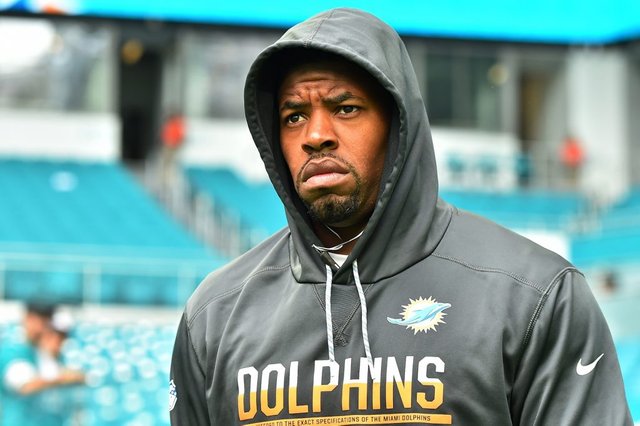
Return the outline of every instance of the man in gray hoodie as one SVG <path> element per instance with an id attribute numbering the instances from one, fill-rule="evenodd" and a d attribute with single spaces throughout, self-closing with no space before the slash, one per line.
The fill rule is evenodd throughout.
<path id="1" fill-rule="evenodd" d="M 318 425 L 322 424 L 631 425 L 616 353 L 607 325 L 582 275 L 564 259 L 507 230 L 474 215 L 459 210 L 438 198 L 437 174 L 429 125 L 417 81 L 404 45 L 395 31 L 370 14 L 351 9 L 334 9 L 295 26 L 259 55 L 249 73 L 244 91 L 247 122 L 273 184 L 286 208 L 288 226 L 237 260 L 207 277 L 189 300 L 179 327 L 171 370 L 170 411 L 172 425 Z"/>

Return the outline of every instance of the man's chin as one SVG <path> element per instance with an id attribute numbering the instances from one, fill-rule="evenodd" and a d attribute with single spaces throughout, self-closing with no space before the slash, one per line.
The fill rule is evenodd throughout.
<path id="1" fill-rule="evenodd" d="M 358 207 L 358 202 L 357 197 L 353 196 L 345 197 L 340 197 L 332 195 L 315 200 L 311 205 L 307 205 L 309 214 L 314 221 L 330 226 L 343 226 L 351 221 L 357 213 Z"/>

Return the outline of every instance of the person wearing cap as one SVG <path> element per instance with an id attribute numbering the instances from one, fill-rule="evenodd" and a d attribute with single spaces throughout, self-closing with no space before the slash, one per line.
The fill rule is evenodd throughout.
<path id="1" fill-rule="evenodd" d="M 71 370 L 65 367 L 62 356 L 63 346 L 73 326 L 73 321 L 70 315 L 65 312 L 58 312 L 53 316 L 51 321 L 42 334 L 38 344 L 38 372 L 41 379 L 50 381 L 59 385 L 65 385 L 80 384 L 84 382 L 84 374 L 79 371 Z"/>
<path id="2" fill-rule="evenodd" d="M 83 390 L 76 385 L 84 384 L 85 376 L 83 372 L 68 368 L 63 357 L 63 346 L 73 328 L 73 321 L 70 314 L 61 310 L 54 314 L 49 325 L 41 335 L 38 345 L 37 373 L 39 377 L 38 381 L 46 387 L 41 390 L 39 397 L 39 408 L 41 415 L 45 417 L 48 425 L 67 425 L 69 419 L 76 418 L 85 401 Z"/>
<path id="3" fill-rule="evenodd" d="M 359 425 L 363 424 L 550 425 L 631 425 L 631 421 L 616 352 L 608 327 L 581 273 L 565 259 L 498 225 L 458 209 L 439 198 L 436 163 L 427 114 L 405 44 L 391 27 L 364 11 L 340 8 L 321 13 L 291 28 L 257 57 L 247 76 L 244 99 L 247 123 L 271 180 L 286 209 L 288 226 L 233 262 L 209 275 L 189 299 L 177 332 L 170 374 L 169 406 L 172 425 Z"/>
<path id="4" fill-rule="evenodd" d="M 37 344 L 48 325 L 55 311 L 55 306 L 50 304 L 33 302 L 25 304 L 25 311 L 22 318 L 22 326 L 24 341 L 11 344 L 4 344 L 0 346 L 0 406 L 0 425 L 22 424 L 37 407 L 37 398 L 27 393 L 32 382 L 37 380 L 36 368 L 37 360 Z"/>
<path id="5" fill-rule="evenodd" d="M 27 304 L 22 322 L 25 342 L 3 346 L 0 352 L 0 376 L 3 380 L 0 384 L 0 394 L 2 398 L 2 405 L 0 411 L 0 425 L 47 426 L 62 426 L 68 415 L 60 411 L 61 401 L 57 396 L 52 397 L 52 391 L 57 388 L 82 383 L 85 377 L 80 373 L 64 369 L 60 358 L 63 343 L 69 331 L 71 323 L 67 313 L 57 311 L 56 306 L 45 304 Z"/>

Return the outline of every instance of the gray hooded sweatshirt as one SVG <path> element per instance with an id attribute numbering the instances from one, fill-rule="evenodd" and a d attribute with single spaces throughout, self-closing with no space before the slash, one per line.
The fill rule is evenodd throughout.
<path id="1" fill-rule="evenodd" d="M 281 39 L 261 53 L 250 70 L 245 87 L 245 116 L 272 182 L 286 208 L 288 227 L 204 280 L 188 302 L 179 327 L 171 367 L 170 404 L 172 425 L 353 425 L 360 424 L 557 425 L 631 425 L 631 421 L 615 349 L 607 325 L 582 275 L 566 260 L 509 231 L 479 217 L 461 211 L 439 199 L 436 167 L 428 119 L 416 78 L 403 42 L 394 30 L 370 14 L 350 9 L 337 9 L 317 15 L 287 31 Z M 395 101 L 385 167 L 377 203 L 362 236 L 342 267 L 327 267 L 305 208 L 297 196 L 279 146 L 276 100 L 280 72 L 301 50 L 330 52 L 354 63 L 370 73 Z"/>

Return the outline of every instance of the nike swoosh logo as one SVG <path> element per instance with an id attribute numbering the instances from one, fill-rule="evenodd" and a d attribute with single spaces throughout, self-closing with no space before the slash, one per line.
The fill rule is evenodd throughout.
<path id="1" fill-rule="evenodd" d="M 604 355 L 604 353 L 603 352 L 596 360 L 591 363 L 587 365 L 583 365 L 582 363 L 582 359 L 580 359 L 576 366 L 576 373 L 581 376 L 587 375 L 593 371 L 597 364 Z"/>

